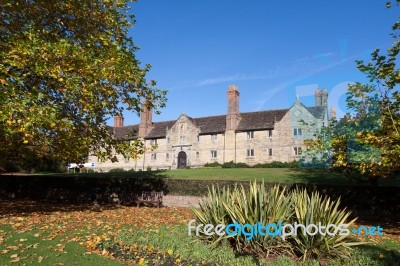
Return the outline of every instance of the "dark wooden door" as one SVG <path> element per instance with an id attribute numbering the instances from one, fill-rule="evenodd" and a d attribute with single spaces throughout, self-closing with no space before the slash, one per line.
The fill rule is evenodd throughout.
<path id="1" fill-rule="evenodd" d="M 182 169 L 186 167 L 187 165 L 187 156 L 185 152 L 184 151 L 180 151 L 182 152 L 179 152 L 178 157 L 178 169 Z"/>

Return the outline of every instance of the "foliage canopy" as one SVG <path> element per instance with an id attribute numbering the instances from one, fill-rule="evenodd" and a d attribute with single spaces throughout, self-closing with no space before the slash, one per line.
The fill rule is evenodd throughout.
<path id="1" fill-rule="evenodd" d="M 26 160 L 51 156 L 55 159 L 76 162 L 81 162 L 90 150 L 102 158 L 112 158 L 112 146 L 117 152 L 131 157 L 143 152 L 143 144 L 138 140 L 132 145 L 113 139 L 112 134 L 105 124 L 109 117 L 121 115 L 123 110 L 130 110 L 135 113 L 139 113 L 143 99 L 147 99 L 156 110 L 165 106 L 165 91 L 154 88 L 155 81 L 146 82 L 145 76 L 151 65 L 142 66 L 135 56 L 138 47 L 134 45 L 132 38 L 128 36 L 128 31 L 135 21 L 133 15 L 128 15 L 130 1 L 126 0 L 111 1 L 107 0 L 83 1 L 74 0 L 54 1 L 46 0 L 18 1 L 2 0 L 0 11 L 0 108 L 0 151 L 4 158 L 11 159 Z"/>

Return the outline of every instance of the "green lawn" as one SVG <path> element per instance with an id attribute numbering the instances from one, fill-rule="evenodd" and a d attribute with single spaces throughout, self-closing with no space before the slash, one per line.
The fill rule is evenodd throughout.
<path id="1" fill-rule="evenodd" d="M 329 169 L 316 169 L 294 168 L 201 168 L 197 169 L 190 169 L 172 170 L 159 173 L 173 179 L 202 180 L 229 180 L 246 181 L 255 180 L 276 183 L 294 183 L 317 184 L 353 185 L 355 184 L 342 174 L 337 172 L 330 171 Z M 378 185 L 383 186 L 400 186 L 400 178 L 395 179 L 385 180 L 379 180 Z"/>
<path id="2" fill-rule="evenodd" d="M 317 169 L 304 169 L 282 168 L 202 168 L 200 169 L 187 169 L 167 171 L 162 173 L 170 178 L 177 179 L 202 180 L 228 180 L 247 181 L 254 180 L 278 183 L 323 183 L 347 184 L 348 182 L 347 178 L 340 174 L 331 172 L 327 170 Z"/>
<path id="3" fill-rule="evenodd" d="M 309 260 L 304 263 L 295 263 L 292 258 L 282 257 L 270 260 L 265 260 L 247 255 L 237 255 L 226 243 L 215 248 L 193 236 L 188 236 L 187 222 L 193 217 L 189 209 L 181 208 L 143 208 L 129 207 L 96 209 L 89 205 L 68 205 L 23 201 L 0 201 L 0 265 L 164 265 L 228 265 L 252 266 L 259 265 L 269 265 L 290 266 L 299 265 L 308 266 L 321 265 L 317 260 Z M 331 261 L 324 261 L 322 265 L 395 265 L 400 260 L 398 228 L 390 230 L 384 225 L 385 237 L 367 239 L 368 245 L 353 249 L 351 259 L 342 259 L 338 257 Z"/>
<path id="4" fill-rule="evenodd" d="M 225 180 L 242 181 L 263 180 L 268 183 L 300 183 L 309 184 L 342 185 L 348 186 L 351 185 L 361 185 L 356 184 L 340 173 L 334 172 L 328 169 L 316 169 L 294 168 L 200 168 L 198 169 L 187 169 L 146 172 L 148 171 L 139 172 L 127 171 L 123 172 L 101 173 L 59 174 L 47 174 L 45 175 L 64 176 L 86 176 L 91 177 L 95 176 L 114 177 L 161 177 L 174 179 L 197 180 Z M 400 178 L 378 181 L 378 186 L 400 186 Z M 360 184 L 370 185 L 367 181 Z"/>

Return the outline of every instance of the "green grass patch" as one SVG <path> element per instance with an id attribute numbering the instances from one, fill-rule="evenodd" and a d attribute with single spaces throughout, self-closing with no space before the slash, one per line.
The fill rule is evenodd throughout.
<path id="1" fill-rule="evenodd" d="M 345 259 L 337 258 L 334 260 L 326 261 L 308 260 L 304 262 L 295 261 L 293 258 L 282 256 L 268 260 L 248 255 L 237 255 L 233 251 L 226 243 L 216 247 L 211 247 L 210 244 L 201 241 L 194 236 L 189 238 L 186 225 L 179 225 L 172 227 L 161 227 L 157 229 L 149 230 L 140 229 L 135 231 L 130 231 L 121 232 L 113 242 L 107 244 L 110 250 L 115 250 L 117 246 L 122 247 L 126 250 L 139 249 L 150 251 L 146 254 L 158 254 L 157 259 L 152 256 L 146 256 L 144 262 L 150 265 L 162 265 L 163 261 L 176 262 L 168 265 L 183 265 L 179 263 L 192 263 L 192 265 L 200 265 L 204 264 L 211 265 L 238 265 L 242 266 L 269 265 L 288 266 L 301 265 L 305 266 L 318 265 L 383 265 L 399 265 L 400 254 L 396 251 L 380 245 L 370 245 L 354 248 L 351 253 L 352 255 L 350 259 Z M 104 249 L 104 244 L 99 246 Z M 162 256 L 167 254 L 167 257 Z"/>
<path id="2" fill-rule="evenodd" d="M 86 206 L 79 206 L 59 205 L 39 202 L 15 201 L 10 202 L 0 201 L 0 265 L 114 265 L 131 264 L 142 262 L 143 265 L 200 265 L 271 265 L 283 266 L 288 265 L 397 265 L 400 260 L 399 254 L 400 242 L 392 237 L 398 235 L 397 224 L 392 226 L 391 233 L 362 248 L 355 248 L 351 253 L 352 257 L 348 261 L 337 258 L 333 261 L 322 261 L 310 260 L 299 264 L 291 258 L 281 257 L 266 260 L 247 255 L 237 255 L 225 242 L 220 246 L 213 248 L 207 243 L 194 236 L 188 237 L 187 221 L 193 217 L 188 209 L 180 208 L 132 208 L 91 209 Z M 90 243 L 98 245 L 95 250 Z"/>
<path id="3" fill-rule="evenodd" d="M 281 183 L 292 184 L 296 183 L 303 184 L 338 185 L 340 186 L 357 185 L 371 185 L 367 182 L 359 183 L 355 183 L 350 180 L 344 174 L 326 169 L 285 168 L 199 168 L 197 169 L 187 169 L 154 171 L 150 172 L 145 171 L 135 172 L 134 171 L 99 173 L 59 174 L 41 174 L 46 176 L 63 177 L 86 177 L 123 178 L 141 178 L 156 177 L 173 179 L 196 180 L 212 180 L 235 181 L 264 181 L 267 183 Z M 400 186 L 400 178 L 394 179 L 383 179 L 378 181 L 378 186 Z"/>
<path id="4" fill-rule="evenodd" d="M 5 226 L 0 226 L 0 229 L 7 238 L 0 245 L 0 265 L 36 265 L 40 264 L 47 265 L 122 265 L 122 263 L 108 259 L 91 252 L 85 249 L 84 245 L 74 242 L 67 242 L 62 239 L 65 235 L 53 238 L 48 236 L 53 232 L 49 231 L 32 230 L 21 234 L 14 231 L 11 226 L 7 225 Z M 47 235 L 45 238 L 42 234 Z M 37 235 L 41 232 L 40 236 Z"/>

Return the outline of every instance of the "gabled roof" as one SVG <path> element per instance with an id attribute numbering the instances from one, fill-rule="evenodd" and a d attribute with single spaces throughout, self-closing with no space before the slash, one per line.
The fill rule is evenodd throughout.
<path id="1" fill-rule="evenodd" d="M 200 134 L 208 134 L 225 132 L 226 126 L 226 115 L 221 115 L 219 116 L 212 116 L 192 119 L 192 120 L 196 126 L 200 128 Z"/>
<path id="2" fill-rule="evenodd" d="M 280 121 L 289 109 L 282 109 L 280 110 L 274 110 L 240 113 L 241 118 L 238 126 L 237 131 L 259 130 L 266 129 L 273 129 L 274 125 L 274 121 Z M 226 131 L 226 115 L 220 115 L 218 116 L 212 116 L 196 118 L 187 117 L 194 125 L 200 129 L 200 135 L 222 133 Z M 177 120 L 169 120 L 171 121 L 154 122 L 151 129 L 145 137 L 146 139 L 157 138 L 162 138 L 166 137 L 167 128 L 170 129 L 175 124 Z M 139 124 L 121 127 L 110 127 L 110 131 L 114 130 L 115 137 L 119 139 L 132 139 L 137 138 L 137 134 L 139 130 Z"/>
<path id="3" fill-rule="evenodd" d="M 324 106 L 316 106 L 314 107 L 305 107 L 315 118 L 319 119 L 323 119 L 325 115 L 326 109 L 326 107 Z"/>
<path id="4" fill-rule="evenodd" d="M 274 129 L 274 121 L 280 121 L 289 110 L 290 109 L 281 109 L 279 110 L 275 110 L 261 111 L 255 112 L 241 113 L 241 119 L 238 126 L 237 131 L 259 130 L 268 129 Z"/>
<path id="5" fill-rule="evenodd" d="M 167 121 L 157 122 L 153 123 L 151 130 L 148 133 L 145 138 L 162 138 L 166 137 L 166 132 L 167 128 L 170 129 L 176 122 L 176 120 L 169 120 L 171 121 Z"/>
<path id="6" fill-rule="evenodd" d="M 118 139 L 133 139 L 137 138 L 137 134 L 139 130 L 139 125 L 128 125 L 130 126 L 116 127 L 111 127 L 114 131 L 111 130 L 111 133 L 112 131 L 115 135 L 113 136 Z"/>
<path id="7" fill-rule="evenodd" d="M 302 102 L 297 99 L 295 103 L 293 104 L 291 108 L 295 105 L 298 104 L 299 104 L 305 109 L 311 113 L 315 118 L 319 119 L 323 119 L 325 116 L 325 112 L 327 111 L 327 107 L 325 106 L 317 106 L 309 107 L 305 106 Z"/>

